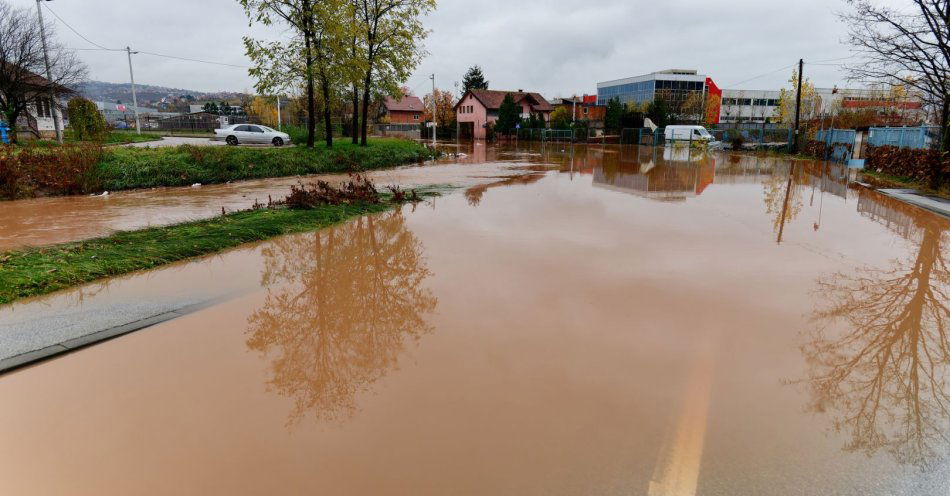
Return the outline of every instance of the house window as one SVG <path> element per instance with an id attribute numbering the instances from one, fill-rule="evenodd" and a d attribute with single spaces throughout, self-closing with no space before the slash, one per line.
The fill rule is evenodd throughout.
<path id="1" fill-rule="evenodd" d="M 586 115 L 588 114 L 588 109 L 587 107 L 583 107 L 583 114 Z"/>
<path id="2" fill-rule="evenodd" d="M 42 98 L 37 98 L 35 102 L 36 112 L 36 116 L 42 118 L 48 118 L 52 117 L 52 112 L 50 102 L 48 99 Z"/>
<path id="3" fill-rule="evenodd" d="M 415 120 L 419 120 L 419 114 L 413 114 L 413 119 Z"/>

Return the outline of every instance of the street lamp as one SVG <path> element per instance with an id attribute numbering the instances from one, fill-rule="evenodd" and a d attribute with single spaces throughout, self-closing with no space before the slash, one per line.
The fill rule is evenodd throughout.
<path id="1" fill-rule="evenodd" d="M 50 65 L 46 40 L 45 29 L 42 12 L 41 0 L 37 0 L 37 5 L 38 17 L 41 34 L 41 41 L 43 49 L 46 74 L 49 85 L 50 108 L 54 124 L 57 142 L 61 144 L 63 141 L 62 129 L 58 117 L 58 112 L 56 99 Z"/>

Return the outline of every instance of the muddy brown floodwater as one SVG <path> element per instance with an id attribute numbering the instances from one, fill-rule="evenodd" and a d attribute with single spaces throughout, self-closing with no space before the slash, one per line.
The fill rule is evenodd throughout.
<path id="1" fill-rule="evenodd" d="M 735 495 L 741 494 L 938 495 L 950 488 L 950 403 L 948 327 L 950 221 L 848 183 L 847 171 L 833 165 L 723 154 L 681 155 L 674 150 L 559 145 L 507 149 L 531 165 L 455 194 L 313 233 L 288 236 L 177 267 L 173 272 L 135 274 L 88 297 L 107 302 L 140 277 L 170 285 L 215 284 L 220 274 L 245 273 L 253 290 L 195 313 L 0 377 L 0 478 L 4 492 L 36 495 L 167 494 L 499 495 L 558 494 Z"/>
<path id="2" fill-rule="evenodd" d="M 43 198 L 0 202 L 0 251 L 32 246 L 46 245 L 104 236 L 118 230 L 129 230 L 200 219 L 219 215 L 222 208 L 231 211 L 250 208 L 257 200 L 266 203 L 269 196 L 280 198 L 286 195 L 293 184 L 318 180 L 337 182 L 347 179 L 345 174 L 323 174 L 254 180 L 195 187 L 159 188 L 114 192 L 104 196 L 76 196 Z M 465 155 L 460 159 L 452 157 L 423 165 L 415 165 L 367 172 L 367 176 L 379 185 L 423 186 L 446 185 L 466 186 L 480 183 L 487 176 L 509 173 L 512 166 L 524 163 L 524 154 L 517 150 L 502 149 L 487 151 L 485 144 L 458 146 L 445 145 L 446 150 L 455 154 L 460 150 Z M 491 160 L 487 160 L 487 153 L 491 153 Z"/>

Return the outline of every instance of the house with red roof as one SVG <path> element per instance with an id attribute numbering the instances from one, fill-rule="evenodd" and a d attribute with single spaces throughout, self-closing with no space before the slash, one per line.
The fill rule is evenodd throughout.
<path id="1" fill-rule="evenodd" d="M 423 102 L 417 96 L 406 95 L 399 99 L 387 96 L 384 100 L 381 110 L 381 121 L 393 124 L 417 124 L 423 122 Z"/>
<path id="2" fill-rule="evenodd" d="M 470 137 L 474 139 L 485 139 L 487 128 L 497 120 L 499 108 L 506 95 L 511 94 L 515 104 L 522 108 L 521 114 L 524 119 L 533 114 L 541 114 L 546 122 L 549 120 L 553 106 L 538 93 L 534 92 L 494 90 L 473 89 L 466 92 L 454 107 L 459 128 L 459 135 L 463 137 Z"/>

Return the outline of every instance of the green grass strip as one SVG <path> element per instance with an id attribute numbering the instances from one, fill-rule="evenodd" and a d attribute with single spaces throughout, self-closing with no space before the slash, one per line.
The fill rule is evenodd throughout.
<path id="1" fill-rule="evenodd" d="M 385 139 L 373 139 L 365 147 L 346 142 L 337 142 L 331 149 L 320 143 L 312 149 L 301 146 L 269 147 L 184 146 L 157 148 L 110 147 L 96 166 L 94 175 L 103 190 L 114 191 L 127 189 L 191 185 L 195 183 L 210 184 L 241 180 L 322 173 L 346 172 L 355 168 L 367 170 L 398 166 L 434 158 L 436 153 L 424 146 L 407 140 Z"/>
<path id="2" fill-rule="evenodd" d="M 7 304 L 18 299 L 41 295 L 104 278 L 152 268 L 173 262 L 216 252 L 250 242 L 262 240 L 281 235 L 320 229 L 354 217 L 384 211 L 394 207 L 393 203 L 379 204 L 333 205 L 307 210 L 269 209 L 237 212 L 206 220 L 118 233 L 105 237 L 70 243 L 0 253 L 0 304 Z"/>

